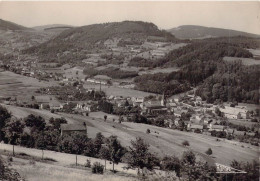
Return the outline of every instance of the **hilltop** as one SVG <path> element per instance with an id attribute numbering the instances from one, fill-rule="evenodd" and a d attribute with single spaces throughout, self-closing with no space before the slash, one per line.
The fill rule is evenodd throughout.
<path id="1" fill-rule="evenodd" d="M 255 38 L 260 37 L 260 35 L 253 34 L 240 31 L 233 30 L 227 29 L 218 28 L 201 26 L 193 25 L 185 25 L 174 28 L 173 28 L 167 31 L 171 33 L 177 38 L 184 39 L 193 39 L 219 37 L 225 37 L 244 36 L 251 37 Z"/>
<path id="2" fill-rule="evenodd" d="M 0 19 L 0 30 L 6 31 L 11 30 L 28 30 L 29 28 L 13 23 L 9 21 L 7 21 Z"/>
<path id="3" fill-rule="evenodd" d="M 159 30 L 157 26 L 152 23 L 148 23 L 139 21 L 125 21 L 123 22 L 116 22 L 112 23 L 96 24 L 79 27 L 67 29 L 54 38 L 37 47 L 33 47 L 27 50 L 26 53 L 36 53 L 40 55 L 49 56 L 53 55 L 57 56 L 57 53 L 63 53 L 67 51 L 73 52 L 86 51 L 90 51 L 101 49 L 105 47 L 104 42 L 107 40 L 117 40 L 122 46 L 129 45 L 139 45 L 143 43 L 147 38 L 159 39 L 162 41 L 178 41 L 175 37 L 169 33 L 165 31 Z"/>
<path id="4" fill-rule="evenodd" d="M 60 24 L 51 24 L 49 25 L 45 25 L 32 27 L 33 29 L 41 31 L 52 30 L 54 30 L 59 29 L 57 30 L 63 29 L 63 30 L 72 28 L 74 27 L 70 25 Z"/>

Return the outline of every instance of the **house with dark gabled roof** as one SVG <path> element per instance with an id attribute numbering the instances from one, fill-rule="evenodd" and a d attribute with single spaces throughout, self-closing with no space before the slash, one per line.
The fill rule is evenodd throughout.
<path id="1" fill-rule="evenodd" d="M 87 127 L 85 122 L 82 124 L 62 124 L 60 125 L 61 131 L 61 136 L 68 134 L 77 133 L 82 133 L 87 135 Z"/>

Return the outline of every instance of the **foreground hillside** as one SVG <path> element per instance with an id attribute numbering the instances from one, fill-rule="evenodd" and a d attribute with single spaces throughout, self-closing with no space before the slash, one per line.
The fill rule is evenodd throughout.
<path id="1" fill-rule="evenodd" d="M 172 33 L 176 38 L 185 39 L 194 39 L 220 37 L 226 37 L 243 36 L 254 37 L 254 38 L 258 37 L 259 39 L 260 35 L 253 34 L 239 31 L 226 29 L 209 27 L 200 26 L 192 25 L 184 25 L 176 28 L 169 29 L 168 32 Z"/>
<path id="2" fill-rule="evenodd" d="M 18 173 L 19 173 L 20 177 L 28 181 L 57 181 L 62 179 L 64 181 L 72 181 L 70 180 L 85 181 L 87 177 L 88 181 L 104 180 L 105 181 L 131 181 L 138 180 L 136 177 L 136 171 L 132 170 L 131 171 L 123 170 L 122 167 L 126 165 L 120 164 L 116 166 L 117 170 L 120 171 L 116 174 L 114 174 L 109 170 L 112 169 L 112 165 L 108 163 L 107 166 L 107 170 L 103 175 L 95 174 L 91 173 L 91 168 L 83 167 L 87 159 L 93 163 L 96 161 L 103 163 L 103 160 L 82 156 L 78 156 L 78 165 L 80 166 L 75 166 L 75 155 L 66 154 L 62 153 L 57 153 L 49 151 L 44 151 L 44 156 L 47 160 L 40 160 L 42 152 L 41 150 L 31 149 L 19 147 L 15 147 L 16 156 L 12 157 L 12 161 L 9 160 L 7 155 L 11 154 L 12 149 L 10 145 L 1 144 L 0 153 L 1 157 L 0 157 L 9 168 L 10 169 Z"/>
<path id="3" fill-rule="evenodd" d="M 150 144 L 150 150 L 158 154 L 158 156 L 171 155 L 181 156 L 183 152 L 190 149 L 194 151 L 201 159 L 206 160 L 210 163 L 216 162 L 228 165 L 235 159 L 241 161 L 248 161 L 250 162 L 258 157 L 258 147 L 244 143 L 240 143 L 235 141 L 221 140 L 223 141 L 216 141 L 216 138 L 206 135 L 169 129 L 150 125 L 126 122 L 121 124 L 110 121 L 104 122 L 103 119 L 87 117 L 62 113 L 58 114 L 53 114 L 47 111 L 11 106 L 6 106 L 7 109 L 12 112 L 15 117 L 21 118 L 30 114 L 40 115 L 47 120 L 51 117 L 64 117 L 70 123 L 80 123 L 87 122 L 88 136 L 92 138 L 95 137 L 96 133 L 100 132 L 107 137 L 112 135 L 116 135 L 120 141 L 122 145 L 128 147 L 131 140 L 135 140 L 136 137 L 142 137 L 146 142 Z M 213 157 L 206 156 L 205 152 L 208 148 L 212 148 L 213 152 Z M 189 141 L 191 147 L 186 147 L 181 144 L 185 140 Z M 147 129 L 151 130 L 150 134 L 145 133 Z"/>

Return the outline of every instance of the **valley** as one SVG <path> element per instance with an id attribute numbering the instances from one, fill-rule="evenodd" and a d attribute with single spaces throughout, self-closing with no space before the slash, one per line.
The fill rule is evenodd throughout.
<path id="1" fill-rule="evenodd" d="M 83 26 L 74 26 L 58 24 L 40 26 L 29 28 L 6 21 L 0 20 L 0 156 L 0 165 L 9 165 L 8 167 L 17 171 L 19 175 L 27 180 L 86 180 L 140 180 L 144 178 L 148 180 L 164 180 L 169 177 L 174 180 L 205 179 L 225 179 L 217 164 L 223 164 L 224 169 L 247 171 L 243 175 L 255 177 L 259 154 L 259 69 L 260 64 L 259 55 L 260 41 L 258 35 L 229 30 L 230 38 L 225 38 L 228 30 L 201 27 L 185 26 L 166 31 L 158 28 L 155 24 L 141 21 L 128 21 L 94 24 Z M 207 173 L 214 174 L 206 178 Z M 196 172 L 190 173 L 193 168 Z M 12 153 L 14 148 L 16 154 Z"/>

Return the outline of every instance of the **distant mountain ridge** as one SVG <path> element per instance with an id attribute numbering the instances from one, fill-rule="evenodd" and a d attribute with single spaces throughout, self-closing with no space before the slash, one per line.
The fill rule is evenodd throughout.
<path id="1" fill-rule="evenodd" d="M 206 38 L 221 37 L 225 37 L 244 36 L 256 38 L 260 38 L 260 35 L 239 31 L 227 29 L 218 28 L 201 26 L 193 25 L 184 25 L 176 28 L 174 28 L 167 30 L 169 32 L 175 36 L 176 38 L 185 39 L 199 39 Z"/>
<path id="2" fill-rule="evenodd" d="M 32 27 L 33 29 L 38 30 L 42 30 L 43 32 L 43 30 L 58 29 L 62 28 L 65 29 L 73 28 L 74 27 L 70 25 L 60 24 L 51 24 L 49 25 L 45 25 Z"/>
<path id="3" fill-rule="evenodd" d="M 0 30 L 6 31 L 11 30 L 29 30 L 29 28 L 19 25 L 9 21 L 7 21 L 0 19 Z"/>

